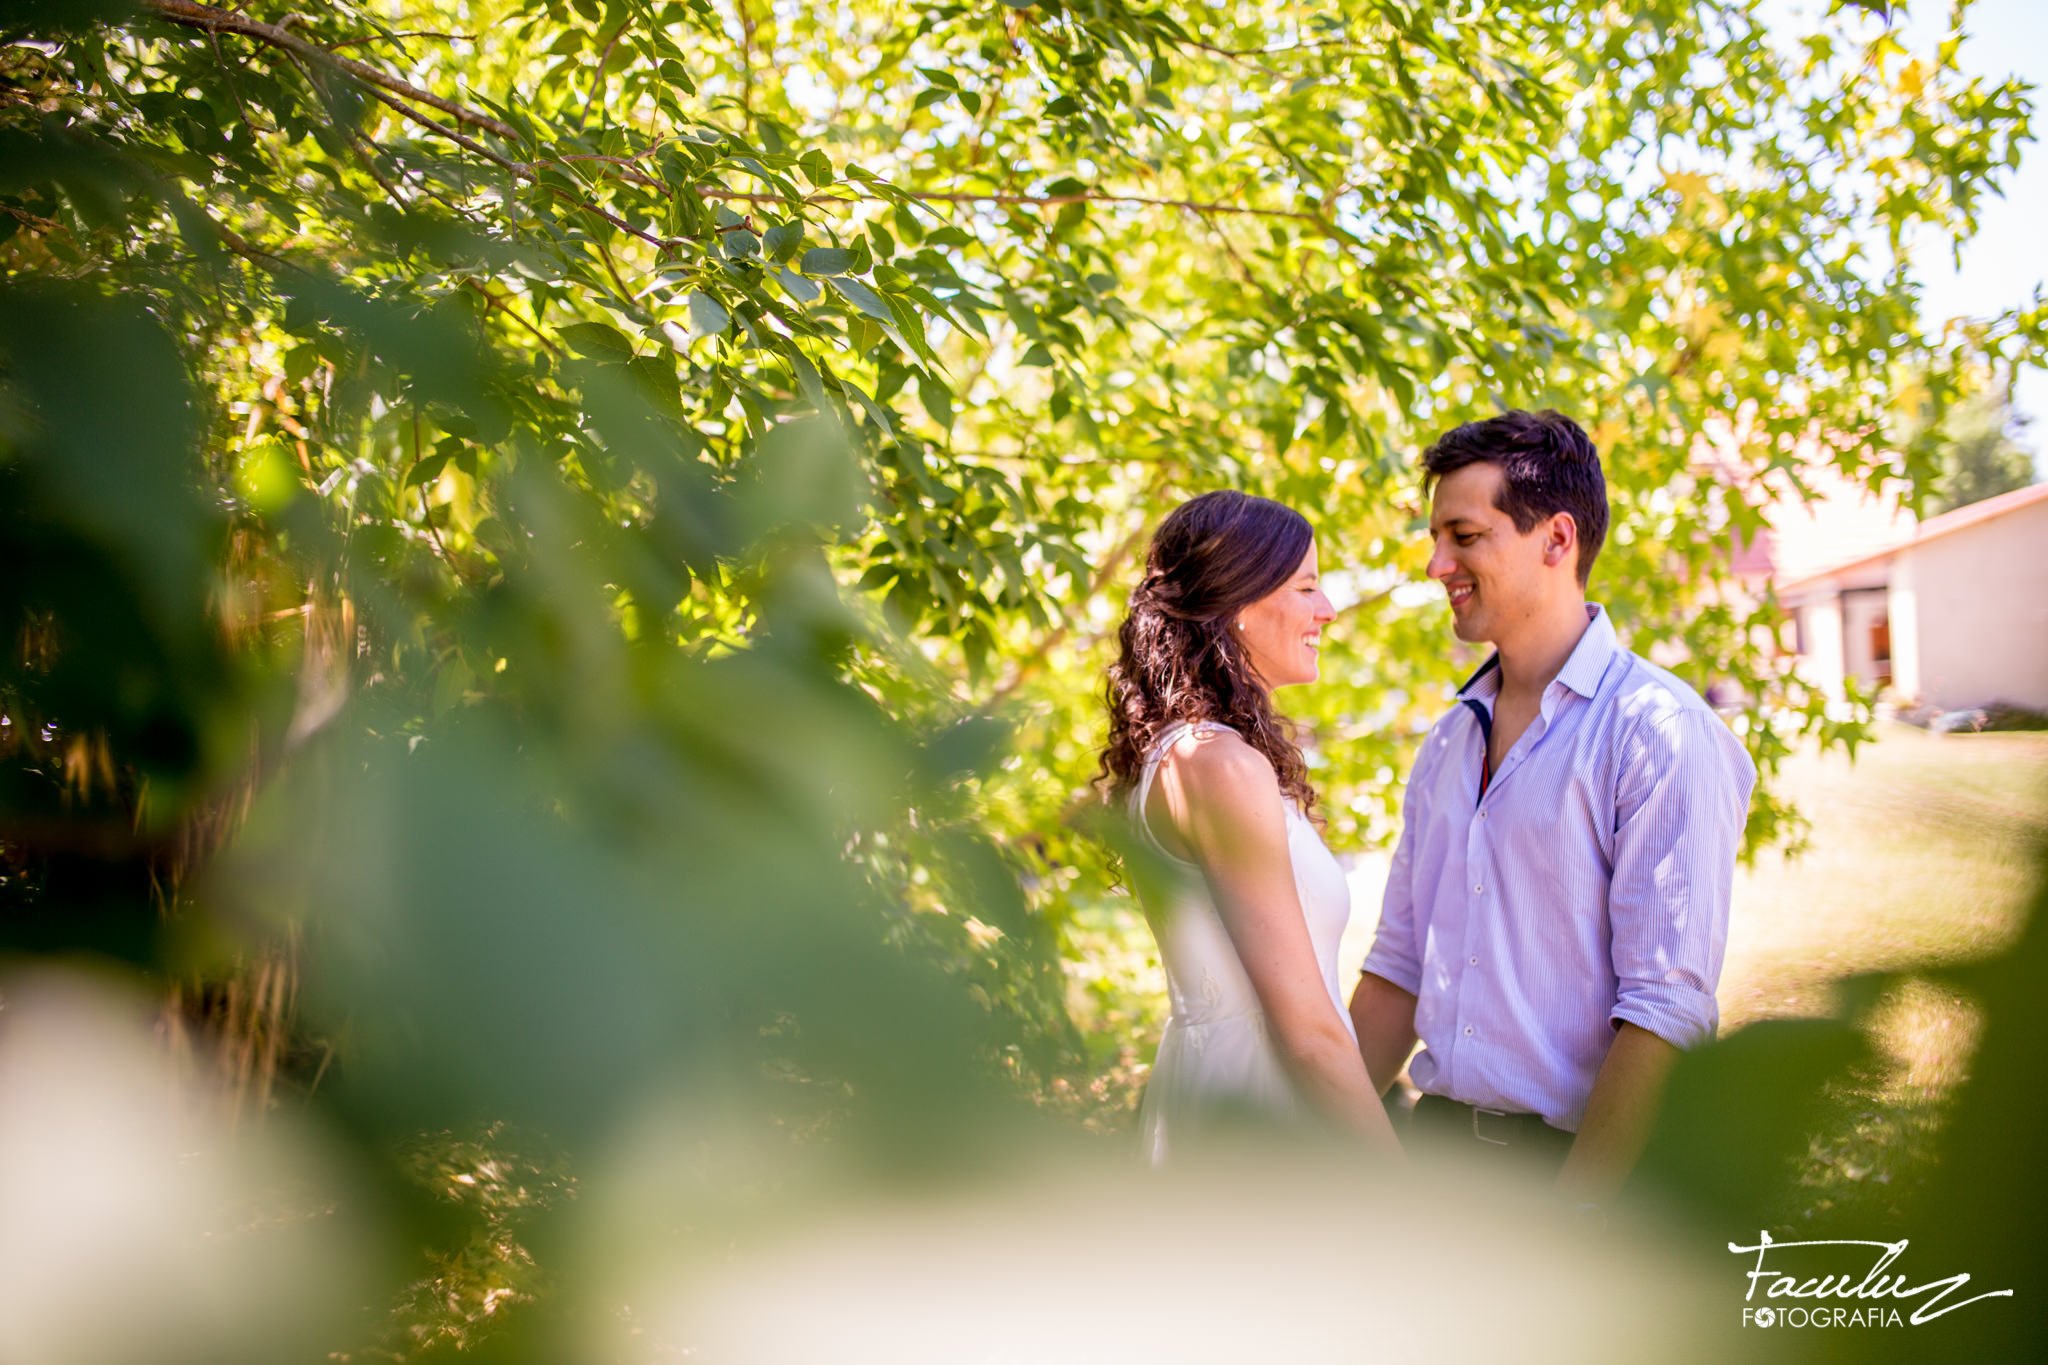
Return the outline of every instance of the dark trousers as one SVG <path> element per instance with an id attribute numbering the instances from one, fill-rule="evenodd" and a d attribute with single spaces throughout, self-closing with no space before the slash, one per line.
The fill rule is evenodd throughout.
<path id="1" fill-rule="evenodd" d="M 1426 1093 L 1419 1098 L 1409 1115 L 1406 1136 L 1409 1146 L 1450 1153 L 1462 1159 L 1477 1159 L 1547 1180 L 1558 1173 L 1576 1137 L 1572 1133 L 1549 1126 L 1539 1116 L 1478 1109 L 1458 1101 Z"/>

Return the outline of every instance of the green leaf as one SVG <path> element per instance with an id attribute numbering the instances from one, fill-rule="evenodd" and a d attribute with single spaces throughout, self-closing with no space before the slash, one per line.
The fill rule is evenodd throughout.
<path id="1" fill-rule="evenodd" d="M 606 324 L 593 322 L 581 322 L 560 328 L 557 335 L 577 353 L 596 359 L 622 362 L 633 355 L 634 347 L 627 337 L 616 329 Z"/>
<path id="2" fill-rule="evenodd" d="M 935 376 L 920 374 L 918 384 L 920 400 L 933 421 L 943 428 L 950 430 L 954 424 L 953 395 L 949 386 Z"/>
<path id="3" fill-rule="evenodd" d="M 180 693 L 214 681 L 206 660 L 215 648 L 207 603 L 219 546 L 217 510 L 199 490 L 209 486 L 197 449 L 198 424 L 182 358 L 161 324 L 137 299 L 107 300 L 75 287 L 9 285 L 0 288 L 0 467 L 0 542 L 7 545 L 6 600 L 17 613 L 41 591 L 69 595 L 69 580 L 51 580 L 49 558 L 82 569 L 88 603 L 62 625 L 96 646 L 104 629 L 126 627 L 149 637 L 149 653 L 132 665 L 133 678 L 119 678 L 125 646 L 108 639 L 100 668 L 67 668 L 71 683 L 107 707 L 93 723 L 126 724 L 161 710 L 169 735 L 190 735 L 191 718 L 177 711 Z M 181 665 L 195 671 L 186 682 L 162 674 Z M 42 556 L 22 553 L 39 542 L 46 547 Z M 128 692 L 101 695 L 115 681 Z M 0 686 L 22 676 L 0 671 Z"/>
<path id="4" fill-rule="evenodd" d="M 896 324 L 896 318 L 881 298 L 862 281 L 850 277 L 834 276 L 827 281 L 832 288 L 866 315 L 886 324 L 893 328 Z"/>
<path id="5" fill-rule="evenodd" d="M 687 308 L 690 323 L 689 340 L 694 341 L 703 337 L 722 334 L 730 324 L 731 318 L 728 312 L 719 302 L 702 292 L 693 291 L 688 295 Z"/>
<path id="6" fill-rule="evenodd" d="M 870 421 L 886 436 L 894 440 L 898 432 L 888 410 L 879 404 L 857 385 L 849 382 L 844 385 L 845 391 L 865 411 Z"/>
<path id="7" fill-rule="evenodd" d="M 786 353 L 791 364 L 792 372 L 800 390 L 820 414 L 830 414 L 832 409 L 821 375 L 810 359 L 792 345 L 788 348 Z"/>
<path id="8" fill-rule="evenodd" d="M 636 358 L 628 362 L 627 369 L 640 389 L 661 413 L 677 420 L 683 420 L 684 414 L 680 399 L 680 385 L 674 366 L 674 352 L 664 351 L 654 355 Z"/>
<path id="9" fill-rule="evenodd" d="M 855 252 L 841 248 L 818 247 L 805 251 L 802 256 L 800 267 L 806 275 L 822 277 L 839 276 L 852 269 L 858 259 Z"/>
<path id="10" fill-rule="evenodd" d="M 407 475 L 403 485 L 407 489 L 431 483 L 438 479 L 450 461 L 451 455 L 443 453 L 436 453 L 424 457 L 415 463 Z"/>
<path id="11" fill-rule="evenodd" d="M 837 422 L 812 417 L 778 425 L 763 438 L 755 454 L 751 482 L 742 489 L 740 520 L 747 534 L 758 536 L 776 525 L 805 524 L 835 528 L 856 525 L 870 490 Z"/>
<path id="12" fill-rule="evenodd" d="M 784 289 L 801 302 L 810 303 L 818 301 L 823 295 L 822 286 L 781 266 L 772 268 L 772 275 Z"/>
<path id="13" fill-rule="evenodd" d="M 803 225 L 797 221 L 772 225 L 762 237 L 763 249 L 770 258 L 778 262 L 785 262 L 793 258 L 801 248 L 805 233 Z"/>

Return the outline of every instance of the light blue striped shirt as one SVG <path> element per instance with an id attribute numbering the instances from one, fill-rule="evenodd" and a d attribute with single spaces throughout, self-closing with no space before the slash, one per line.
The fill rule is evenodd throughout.
<path id="1" fill-rule="evenodd" d="M 1715 992 L 1723 962 L 1734 866 L 1756 772 L 1742 745 L 1698 695 L 1673 675 L 1620 647 L 1604 609 L 1588 605 L 1589 626 L 1480 798 L 1485 739 L 1474 701 L 1490 716 L 1502 684 L 1496 658 L 1488 661 L 1426 737 L 1405 790 L 1403 831 L 1393 861 L 1376 936 L 1363 968 L 1417 995 L 1416 1027 L 1424 1048 L 1410 1063 L 1410 1078 L 1421 1090 L 1475 1105 L 1538 1115 L 1555 1127 L 1576 1131 L 1616 1027 L 1626 1020 L 1682 1048 L 1710 1039 L 1719 1023 Z"/>

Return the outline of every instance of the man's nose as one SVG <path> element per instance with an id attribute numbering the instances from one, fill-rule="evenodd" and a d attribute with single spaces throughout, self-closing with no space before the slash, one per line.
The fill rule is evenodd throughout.
<path id="1" fill-rule="evenodd" d="M 1455 563 L 1445 549 L 1444 542 L 1440 539 L 1432 542 L 1432 551 L 1426 567 L 1426 576 L 1432 579 L 1443 579 L 1455 570 Z"/>

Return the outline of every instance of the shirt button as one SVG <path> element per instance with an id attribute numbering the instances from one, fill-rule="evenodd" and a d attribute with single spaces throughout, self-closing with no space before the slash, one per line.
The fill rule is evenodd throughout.
<path id="1" fill-rule="evenodd" d="M 1480 959 L 1475 955 L 1468 958 L 1468 965 L 1477 965 Z"/>
<path id="2" fill-rule="evenodd" d="M 1486 810 L 1482 809 L 1479 813 L 1479 818 L 1482 820 L 1486 819 L 1488 814 Z"/>
<path id="3" fill-rule="evenodd" d="M 1475 884 L 1474 889 L 1474 894 L 1479 894 L 1483 893 L 1483 884 Z"/>
<path id="4" fill-rule="evenodd" d="M 1472 1026 L 1466 1026 L 1463 1033 L 1467 1036 L 1471 1036 L 1474 1031 Z"/>

